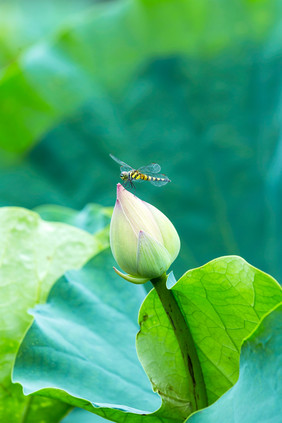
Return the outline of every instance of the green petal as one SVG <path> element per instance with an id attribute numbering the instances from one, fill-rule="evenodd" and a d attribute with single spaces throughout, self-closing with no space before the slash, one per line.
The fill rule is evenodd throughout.
<path id="1" fill-rule="evenodd" d="M 117 193 L 117 197 L 120 202 L 121 206 L 123 210 L 124 214 L 132 226 L 132 227 L 137 237 L 140 230 L 144 230 L 160 242 L 163 240 L 162 235 L 159 228 L 157 220 L 148 206 L 148 204 L 130 192 L 125 189 L 118 183 Z"/>
<path id="2" fill-rule="evenodd" d="M 125 274 L 120 271 L 114 267 L 113 266 L 114 271 L 120 276 L 124 279 L 129 282 L 131 282 L 135 284 L 142 284 L 148 282 L 149 279 L 147 278 L 140 278 L 127 274 Z"/>
<path id="3" fill-rule="evenodd" d="M 172 263 L 175 260 L 179 253 L 180 247 L 180 239 L 176 230 L 174 226 L 170 220 L 159 210 L 151 204 L 147 203 L 147 207 L 151 210 L 151 212 L 156 220 L 159 228 L 161 232 L 163 241 L 162 242 L 165 247 L 170 254 Z"/>
<path id="4" fill-rule="evenodd" d="M 137 267 L 138 275 L 152 279 L 162 275 L 169 267 L 171 263 L 170 255 L 166 249 L 166 248 L 144 231 L 140 231 L 138 240 Z"/>
<path id="5" fill-rule="evenodd" d="M 134 232 L 131 224 L 124 213 L 123 209 L 119 200 L 117 198 L 113 213 L 110 228 L 110 243 L 112 252 L 115 259 L 118 264 L 122 270 L 130 274 L 137 274 L 137 244 L 138 234 Z"/>

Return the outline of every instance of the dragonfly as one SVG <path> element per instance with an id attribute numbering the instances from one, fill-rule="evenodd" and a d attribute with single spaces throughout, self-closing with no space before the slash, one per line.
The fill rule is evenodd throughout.
<path id="1" fill-rule="evenodd" d="M 123 182 L 124 187 L 129 183 L 131 187 L 134 187 L 133 181 L 148 181 L 152 184 L 156 186 L 161 186 L 165 185 L 169 182 L 171 182 L 169 178 L 164 175 L 159 173 L 161 169 L 160 165 L 156 163 L 152 163 L 146 166 L 141 167 L 137 169 L 134 168 L 110 154 L 111 158 L 120 165 L 120 177 Z"/>

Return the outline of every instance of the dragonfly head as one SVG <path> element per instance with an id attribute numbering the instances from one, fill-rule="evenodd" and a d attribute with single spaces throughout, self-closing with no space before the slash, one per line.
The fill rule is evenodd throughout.
<path id="1" fill-rule="evenodd" d="M 122 173 L 121 171 L 120 177 L 123 181 L 127 181 L 128 179 L 128 172 L 124 171 Z"/>

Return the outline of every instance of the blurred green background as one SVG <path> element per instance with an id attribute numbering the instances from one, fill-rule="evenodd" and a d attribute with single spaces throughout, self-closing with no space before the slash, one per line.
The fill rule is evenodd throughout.
<path id="1" fill-rule="evenodd" d="M 277 0 L 130 0 L 104 1 L 75 0 L 7 0 L 0 3 L 0 205 L 34 208 L 47 203 L 77 209 L 91 202 L 113 207 L 115 200 L 115 186 L 119 179 L 119 167 L 109 158 L 109 152 L 136 168 L 154 161 L 161 164 L 163 172 L 173 181 L 160 189 L 147 183 L 137 185 L 136 194 L 162 210 L 175 224 L 182 242 L 181 254 L 173 267 L 177 279 L 185 271 L 220 255 L 238 254 L 254 265 L 278 278 L 282 272 L 281 233 L 282 189 L 281 164 L 282 160 L 281 117 L 282 95 L 282 2 Z"/>

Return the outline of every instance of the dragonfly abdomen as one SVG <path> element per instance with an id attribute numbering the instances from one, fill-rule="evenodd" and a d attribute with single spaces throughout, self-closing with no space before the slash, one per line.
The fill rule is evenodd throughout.
<path id="1" fill-rule="evenodd" d="M 132 171 L 130 177 L 135 180 L 139 180 L 152 181 L 169 182 L 171 181 L 167 178 L 156 177 L 144 174 L 136 170 L 134 171 Z"/>

